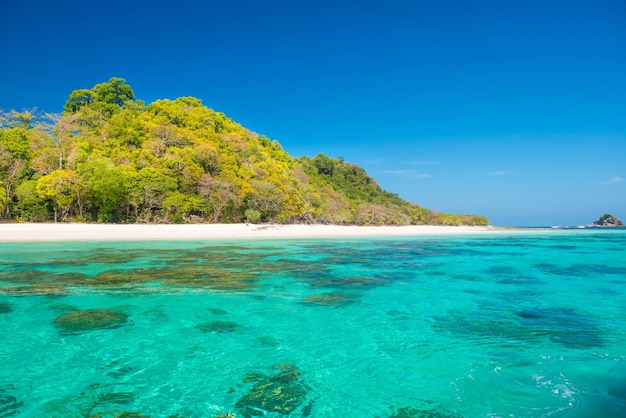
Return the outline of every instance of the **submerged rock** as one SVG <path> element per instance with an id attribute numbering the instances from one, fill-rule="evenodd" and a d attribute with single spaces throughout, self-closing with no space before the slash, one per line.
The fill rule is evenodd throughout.
<path id="1" fill-rule="evenodd" d="M 275 338 L 270 336 L 262 336 L 257 338 L 256 337 L 256 342 L 262 346 L 270 347 L 274 347 L 278 345 L 279 345 L 279 341 Z"/>
<path id="2" fill-rule="evenodd" d="M 7 417 L 15 415 L 19 415 L 23 402 L 19 401 L 15 396 L 11 395 L 11 392 L 16 389 L 13 385 L 9 384 L 10 385 L 0 386 L 0 417 Z"/>
<path id="3" fill-rule="evenodd" d="M 608 214 L 604 214 L 604 215 L 594 222 L 593 223 L 594 226 L 605 227 L 622 227 L 625 225 L 618 218 L 612 215 Z"/>
<path id="4" fill-rule="evenodd" d="M 272 413 L 278 413 L 284 415 L 289 415 L 297 409 L 306 397 L 307 389 L 305 385 L 299 381 L 302 374 L 294 365 L 284 364 L 274 366 L 281 371 L 277 374 L 272 375 L 256 374 L 250 374 L 244 380 L 244 382 L 255 382 L 255 384 L 247 395 L 243 397 L 236 403 L 236 407 L 243 417 L 262 416 Z"/>
<path id="5" fill-rule="evenodd" d="M 321 276 L 312 281 L 310 285 L 317 287 L 321 287 L 341 289 L 349 289 L 353 288 L 360 289 L 370 289 L 385 283 L 381 279 L 365 276 L 348 276 L 344 277 L 328 276 Z"/>
<path id="6" fill-rule="evenodd" d="M 204 323 L 196 325 L 195 329 L 196 328 L 205 333 L 215 332 L 216 333 L 231 333 L 236 331 L 240 328 L 238 324 L 234 322 L 226 321 L 211 321 L 213 322 Z"/>
<path id="7" fill-rule="evenodd" d="M 510 344 L 517 347 L 519 343 L 536 344 L 547 339 L 553 342 L 569 348 L 594 348 L 603 347 L 606 343 L 599 325 L 599 321 L 594 316 L 578 312 L 576 309 L 565 307 L 556 307 L 542 308 L 538 307 L 524 309 L 514 313 L 495 309 L 472 312 L 460 311 L 452 312 L 446 317 L 434 317 L 432 328 L 436 331 L 442 331 L 450 333 L 464 339 L 472 338 L 479 339 L 482 344 L 489 344 L 502 346 Z"/>
<path id="8" fill-rule="evenodd" d="M 13 306 L 12 304 L 3 302 L 4 303 L 0 303 L 0 314 L 4 313 L 8 313 L 13 311 Z"/>
<path id="9" fill-rule="evenodd" d="M 115 291 L 122 289 L 126 291 L 142 291 L 148 287 L 151 291 L 170 291 L 172 287 L 183 288 L 187 287 L 206 288 L 229 291 L 233 290 L 244 291 L 256 287 L 260 270 L 253 265 L 260 260 L 255 254 L 245 257 L 235 257 L 224 254 L 212 254 L 211 259 L 202 259 L 195 251 L 185 252 L 180 255 L 173 251 L 152 250 L 148 251 L 131 252 L 132 256 L 106 251 L 104 257 L 87 255 L 68 261 L 62 258 L 56 259 L 51 264 L 73 266 L 74 271 L 61 273 L 45 270 L 46 265 L 33 263 L 7 262 L 0 271 L 0 280 L 5 281 L 11 285 L 0 288 L 0 294 L 42 294 L 53 295 L 66 293 L 82 287 L 103 289 Z M 150 259 L 150 265 L 142 269 L 123 265 L 127 260 Z M 90 263 L 101 264 L 104 269 L 93 275 L 84 274 L 85 266 Z M 156 256 L 160 257 L 156 260 L 152 260 Z"/>
<path id="10" fill-rule="evenodd" d="M 223 309 L 219 308 L 215 308 L 211 307 L 207 309 L 212 313 L 218 315 L 226 315 L 227 313 L 227 311 Z"/>
<path id="11" fill-rule="evenodd" d="M 23 295 L 59 295 L 64 293 L 66 291 L 62 288 L 55 284 L 36 284 L 31 286 L 16 286 L 6 287 L 0 288 L 0 294 Z"/>
<path id="12" fill-rule="evenodd" d="M 92 383 L 81 392 L 72 394 L 63 398 L 53 400 L 46 403 L 43 407 L 44 413 L 37 416 L 64 417 L 109 418 L 148 418 L 151 416 L 136 410 L 134 406 L 138 399 L 136 394 L 132 392 L 121 392 L 115 391 L 115 387 L 120 388 L 119 384 L 101 383 Z M 4 416 L 0 412 L 0 417 Z"/>
<path id="13" fill-rule="evenodd" d="M 86 310 L 78 310 L 69 312 L 62 315 L 55 319 L 54 325 L 65 333 L 73 333 L 98 329 L 111 329 L 118 328 L 126 324 L 128 315 L 113 309 L 90 309 Z"/>
<path id="14" fill-rule="evenodd" d="M 346 305 L 354 302 L 355 297 L 352 295 L 341 293 L 327 293 L 323 294 L 311 296 L 304 299 L 302 303 L 306 304 L 328 306 L 337 306 Z"/>
<path id="15" fill-rule="evenodd" d="M 388 418 L 461 418 L 461 416 L 455 413 L 448 411 L 444 409 L 437 408 L 427 409 L 416 409 L 408 407 L 404 407 L 397 410 L 398 411 Z"/>
<path id="16" fill-rule="evenodd" d="M 569 348 L 593 348 L 605 346 L 605 341 L 596 319 L 590 316 L 578 312 L 574 309 L 565 307 L 552 307 L 550 308 L 544 308 L 526 309 L 516 313 L 522 320 L 524 324 L 530 326 L 538 334 L 543 334 L 549 337 L 552 342 L 560 344 Z"/>

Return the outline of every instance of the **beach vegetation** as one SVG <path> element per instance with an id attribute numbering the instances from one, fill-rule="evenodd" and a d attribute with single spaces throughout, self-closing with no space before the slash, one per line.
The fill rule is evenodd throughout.
<path id="1" fill-rule="evenodd" d="M 245 212 L 246 222 L 254 224 L 259 223 L 261 219 L 261 215 L 262 215 L 260 211 L 256 209 L 247 209 Z"/>
<path id="2" fill-rule="evenodd" d="M 321 153 L 314 157 L 293 157 L 282 148 L 279 142 L 250 131 L 223 114 L 207 107 L 197 98 L 160 99 L 148 104 L 136 99 L 132 89 L 123 78 L 114 77 L 89 89 L 81 88 L 70 93 L 60 114 L 41 114 L 35 109 L 3 113 L 0 128 L 0 217 L 10 221 L 65 221 L 77 220 L 106 223 L 315 223 L 356 225 L 464 224 L 485 225 L 489 219 L 471 215 L 450 215 L 429 210 L 382 189 L 364 169 L 341 158 L 332 158 Z"/>

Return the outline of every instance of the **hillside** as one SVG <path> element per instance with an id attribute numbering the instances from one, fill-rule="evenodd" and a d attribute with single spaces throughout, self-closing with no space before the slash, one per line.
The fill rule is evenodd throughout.
<path id="1" fill-rule="evenodd" d="M 65 105 L 63 114 L 37 115 L 35 111 L 7 112 L 0 121 L 0 219 L 7 221 L 47 222 L 54 221 L 131 223 L 136 222 L 173 223 L 190 222 L 228 223 L 243 222 L 315 223 L 373 225 L 442 224 L 488 224 L 487 217 L 438 213 L 404 201 L 396 195 L 385 191 L 359 166 L 320 154 L 313 158 L 290 156 L 277 142 L 251 132 L 227 117 L 206 107 L 195 97 L 182 97 L 175 100 L 158 100 L 149 104 L 135 99 L 133 90 L 121 78 L 112 78 L 107 82 L 72 92 Z"/>

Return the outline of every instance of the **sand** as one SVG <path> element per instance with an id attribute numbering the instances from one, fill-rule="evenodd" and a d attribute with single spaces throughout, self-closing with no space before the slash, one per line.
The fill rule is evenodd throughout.
<path id="1" fill-rule="evenodd" d="M 327 225 L 287 225 L 265 224 L 169 224 L 165 225 L 129 224 L 29 223 L 12 223 L 10 224 L 0 224 L 0 242 L 44 241 L 91 240 L 144 240 L 161 239 L 165 240 L 190 239 L 231 239 L 254 238 L 302 238 L 327 237 L 407 236 L 469 234 L 494 232 L 498 229 L 487 226 L 431 226 L 427 225 L 413 226 L 349 226 Z"/>

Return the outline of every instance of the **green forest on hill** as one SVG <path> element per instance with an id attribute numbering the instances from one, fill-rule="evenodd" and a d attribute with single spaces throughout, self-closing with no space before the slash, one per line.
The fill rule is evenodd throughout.
<path id="1" fill-rule="evenodd" d="M 72 91 L 61 113 L 40 115 L 35 111 L 12 111 L 0 114 L 0 219 L 5 221 L 42 222 L 57 221 L 119 223 L 227 223 L 250 222 L 355 224 L 359 225 L 460 224 L 486 225 L 488 218 L 472 215 L 453 215 L 432 211 L 404 201 L 396 195 L 385 191 L 359 166 L 321 154 L 313 158 L 290 156 L 278 143 L 246 129 L 221 113 L 213 111 L 193 97 L 158 100 L 149 104 L 135 98 L 133 90 L 120 77 L 90 88 Z"/>

